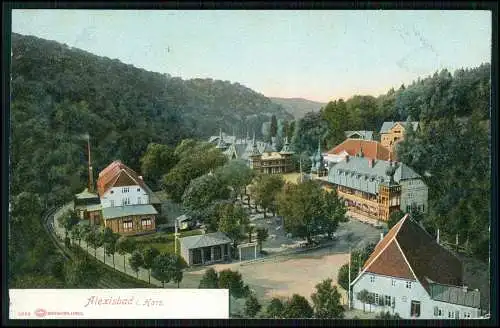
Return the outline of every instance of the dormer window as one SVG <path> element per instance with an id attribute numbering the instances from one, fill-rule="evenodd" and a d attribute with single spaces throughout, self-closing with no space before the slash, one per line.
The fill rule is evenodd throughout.
<path id="1" fill-rule="evenodd" d="M 112 190 L 111 189 L 110 194 L 113 194 L 115 192 Z"/>
<path id="2" fill-rule="evenodd" d="M 122 190 L 123 193 L 128 193 L 129 191 L 129 187 L 123 187 Z"/>

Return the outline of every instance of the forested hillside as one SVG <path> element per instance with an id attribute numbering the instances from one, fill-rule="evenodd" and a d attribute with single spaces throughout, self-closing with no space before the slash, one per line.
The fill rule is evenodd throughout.
<path id="1" fill-rule="evenodd" d="M 446 70 L 418 80 L 406 87 L 402 85 L 398 90 L 391 89 L 384 95 L 378 97 L 357 95 L 346 100 L 340 99 L 330 102 L 318 113 L 309 113 L 302 119 L 297 122 L 293 143 L 296 151 L 310 155 L 317 149 L 318 139 L 322 140 L 322 149 L 329 149 L 343 141 L 345 137 L 343 132 L 349 130 L 373 130 L 377 136 L 383 121 L 420 121 L 420 130 L 416 133 L 410 132 L 396 150 L 399 160 L 413 168 L 422 175 L 429 188 L 429 211 L 422 220 L 430 232 L 435 233 L 439 227 L 442 239 L 454 243 L 458 235 L 459 244 L 480 259 L 487 260 L 488 256 L 491 175 L 490 92 L 490 64 L 483 64 L 475 68 L 457 70 L 452 74 Z"/>
<path id="2" fill-rule="evenodd" d="M 281 98 L 271 97 L 270 99 L 275 103 L 282 106 L 285 110 L 291 114 L 297 119 L 302 118 L 306 113 L 311 112 L 318 112 L 326 104 L 301 98 Z"/>
<path id="3" fill-rule="evenodd" d="M 85 143 L 78 136 L 90 132 L 94 167 L 100 170 L 111 161 L 118 158 L 123 160 L 134 169 L 139 169 L 139 159 L 149 143 L 154 142 L 173 146 L 183 139 L 189 137 L 205 137 L 218 133 L 219 128 L 242 135 L 248 130 L 260 136 L 262 123 L 268 121 L 273 113 L 279 118 L 292 119 L 291 115 L 265 97 L 239 84 L 208 79 L 185 80 L 147 71 L 107 58 L 101 57 L 51 41 L 30 36 L 12 35 L 12 106 L 11 111 L 13 176 L 12 181 L 12 193 L 17 194 L 22 191 L 35 192 L 45 196 L 50 190 L 54 199 L 82 188 L 82 177 L 85 173 L 84 158 Z"/>

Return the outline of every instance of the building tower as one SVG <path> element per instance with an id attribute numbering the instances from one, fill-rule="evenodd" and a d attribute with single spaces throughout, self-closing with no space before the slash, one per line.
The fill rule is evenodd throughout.
<path id="1" fill-rule="evenodd" d="M 261 155 L 258 149 L 257 144 L 255 138 L 255 131 L 253 135 L 252 145 L 252 149 L 249 155 L 248 154 L 250 164 L 250 168 L 255 169 L 260 169 L 260 159 Z"/>
<path id="2" fill-rule="evenodd" d="M 401 195 L 401 186 L 394 181 L 394 175 L 397 168 L 394 164 L 390 161 L 386 171 L 389 181 L 385 181 L 380 184 L 379 189 L 378 199 L 379 209 L 379 218 L 384 221 L 388 221 L 391 214 L 396 211 L 400 209 Z"/>

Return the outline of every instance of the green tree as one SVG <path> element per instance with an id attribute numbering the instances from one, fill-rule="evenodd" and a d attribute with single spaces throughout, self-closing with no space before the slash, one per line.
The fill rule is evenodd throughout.
<path id="1" fill-rule="evenodd" d="M 132 254 L 136 248 L 136 243 L 133 239 L 125 237 L 121 237 L 117 242 L 116 248 L 118 253 L 123 256 L 123 260 L 124 272 L 126 272 L 126 254 Z"/>
<path id="2" fill-rule="evenodd" d="M 152 267 L 152 275 L 156 278 L 162 282 L 163 288 L 166 282 L 167 283 L 171 281 L 178 284 L 178 288 L 183 276 L 183 272 L 184 264 L 179 256 L 174 254 L 169 254 L 163 253 L 155 257 Z"/>
<path id="3" fill-rule="evenodd" d="M 219 278 L 217 272 L 212 268 L 208 268 L 205 272 L 201 280 L 200 279 L 199 288 L 202 289 L 215 289 L 219 288 Z"/>
<path id="4" fill-rule="evenodd" d="M 306 298 L 297 294 L 293 294 L 291 298 L 285 302 L 284 309 L 282 314 L 285 319 L 311 318 L 313 317 L 314 313 L 313 309 L 309 303 Z"/>
<path id="5" fill-rule="evenodd" d="M 156 189 L 160 184 L 161 177 L 166 174 L 177 162 L 177 158 L 174 153 L 174 149 L 166 145 L 158 144 L 154 143 L 150 143 L 147 148 L 145 153 L 140 159 L 141 169 L 148 183 L 152 187 Z"/>
<path id="6" fill-rule="evenodd" d="M 181 257 L 177 255 L 172 255 L 171 258 L 172 281 L 177 284 L 177 288 L 181 287 L 180 286 L 180 282 L 182 281 L 183 277 L 183 269 L 188 266 L 186 264 Z"/>
<path id="7" fill-rule="evenodd" d="M 245 209 L 239 205 L 225 204 L 221 209 L 220 213 L 220 217 L 218 230 L 225 233 L 233 240 L 235 245 L 244 237 L 244 233 L 247 229 L 249 222 L 249 216 Z"/>
<path id="8" fill-rule="evenodd" d="M 81 246 L 81 241 L 83 237 L 83 230 L 82 225 L 77 224 L 71 229 L 71 233 L 70 234 L 73 241 L 73 242 L 78 241 L 79 246 Z"/>
<path id="9" fill-rule="evenodd" d="M 278 196 L 278 212 L 284 219 L 284 227 L 286 231 L 303 238 L 307 238 L 308 242 L 312 242 L 312 236 L 315 231 L 317 222 L 324 216 L 323 209 L 323 191 L 319 185 L 314 181 L 307 181 L 299 185 L 291 184 L 287 184 L 282 192 Z"/>
<path id="10" fill-rule="evenodd" d="M 242 160 L 234 160 L 229 162 L 215 171 L 215 175 L 226 185 L 231 187 L 235 193 L 237 197 L 240 196 L 241 197 L 247 194 L 247 186 L 251 183 L 254 176 L 254 171 Z"/>
<path id="11" fill-rule="evenodd" d="M 248 243 L 251 243 L 252 241 L 252 235 L 255 229 L 255 226 L 249 225 L 246 231 L 246 232 L 248 236 Z"/>
<path id="12" fill-rule="evenodd" d="M 113 266 L 115 269 L 115 258 L 116 248 L 117 242 L 121 235 L 114 233 L 112 229 L 108 227 L 106 227 L 103 232 L 103 237 L 102 235 L 103 241 L 104 251 L 105 255 L 110 256 L 112 256 Z"/>
<path id="13" fill-rule="evenodd" d="M 316 285 L 316 290 L 311 296 L 313 304 L 315 318 L 319 318 L 323 319 L 328 318 L 343 318 L 344 314 L 344 309 L 341 304 L 341 296 L 338 291 L 336 286 L 332 286 L 332 279 L 327 279 Z"/>
<path id="14" fill-rule="evenodd" d="M 132 269 L 136 274 L 137 278 L 139 277 L 138 274 L 141 267 L 143 267 L 144 263 L 144 259 L 142 254 L 139 250 L 135 250 L 131 255 L 131 256 L 129 259 L 129 264 Z"/>
<path id="15" fill-rule="evenodd" d="M 99 273 L 96 267 L 88 261 L 84 260 L 78 260 L 76 261 L 70 261 L 66 262 L 65 269 L 65 278 L 67 286 L 71 288 L 96 288 L 96 283 L 99 279 Z"/>
<path id="16" fill-rule="evenodd" d="M 250 187 L 252 196 L 256 204 L 261 206 L 264 210 L 264 218 L 266 217 L 266 213 L 269 208 L 276 202 L 276 198 L 278 194 L 284 186 L 284 181 L 281 175 L 274 175 L 262 174 L 257 176 L 252 186 Z"/>
<path id="17" fill-rule="evenodd" d="M 326 232 L 331 239 L 334 232 L 337 230 L 339 222 L 347 222 L 347 218 L 346 215 L 347 209 L 343 202 L 339 198 L 335 189 L 331 192 L 323 191 L 323 214 L 321 222 L 322 227 L 321 232 Z"/>
<path id="18" fill-rule="evenodd" d="M 75 215 L 73 211 L 67 211 L 66 213 L 60 214 L 62 215 L 58 217 L 58 222 L 65 230 L 65 239 L 68 238 L 68 234 L 69 234 L 71 230 L 79 221 L 78 217 Z"/>
<path id="19" fill-rule="evenodd" d="M 281 299 L 275 297 L 273 298 L 272 298 L 270 302 L 266 308 L 266 313 L 268 317 L 275 319 L 282 318 L 284 309 L 284 305 Z"/>
<path id="20" fill-rule="evenodd" d="M 229 289 L 230 295 L 236 298 L 241 298 L 245 297 L 248 293 L 248 287 L 244 285 L 241 274 L 237 271 L 233 271 L 229 269 L 225 269 L 219 272 L 219 288 L 225 289 Z"/>
<path id="21" fill-rule="evenodd" d="M 329 147 L 332 147 L 340 143 L 345 140 L 344 132 L 351 129 L 351 124 L 349 120 L 349 113 L 346 104 L 342 98 L 338 100 L 329 102 L 325 107 L 321 109 L 321 115 L 323 119 L 327 121 L 328 129 L 327 142 Z"/>
<path id="22" fill-rule="evenodd" d="M 257 228 L 256 233 L 257 231 L 257 236 L 256 236 L 259 249 L 260 252 L 262 252 L 262 245 L 265 240 L 267 240 L 269 233 L 267 228 L 259 227 L 261 228 Z"/>
<path id="23" fill-rule="evenodd" d="M 277 136 L 278 128 L 278 123 L 277 119 L 275 115 L 272 115 L 271 119 L 270 128 L 270 135 L 271 137 L 275 137 Z"/>
<path id="24" fill-rule="evenodd" d="M 189 212 L 191 216 L 198 218 L 202 218 L 206 216 L 206 209 L 215 201 L 229 198 L 229 190 L 225 184 L 214 174 L 206 174 L 191 181 L 183 196 L 183 207 Z"/>
<path id="25" fill-rule="evenodd" d="M 255 295 L 251 294 L 253 295 L 250 295 L 246 298 L 244 312 L 247 317 L 254 318 L 261 309 L 261 305 L 258 301 Z"/>
<path id="26" fill-rule="evenodd" d="M 389 219 L 387 223 L 388 229 L 390 229 L 402 219 L 405 214 L 405 213 L 399 210 L 392 212 L 389 217 Z"/>
<path id="27" fill-rule="evenodd" d="M 148 282 L 151 283 L 151 270 L 154 260 L 160 253 L 156 248 L 152 247 L 148 247 L 143 250 L 143 259 L 144 265 L 143 263 L 144 268 L 148 270 L 149 274 Z"/>
<path id="28" fill-rule="evenodd" d="M 357 295 L 357 300 L 361 301 L 363 304 L 363 312 L 365 312 L 365 306 L 368 302 L 369 304 L 369 293 L 366 289 L 362 289 Z"/>
<path id="29" fill-rule="evenodd" d="M 346 264 L 342 265 L 340 269 L 339 270 L 337 280 L 338 284 L 346 291 L 350 290 L 349 289 L 349 266 L 346 262 Z M 353 282 L 357 275 L 357 270 L 355 266 L 351 265 L 351 282 Z"/>

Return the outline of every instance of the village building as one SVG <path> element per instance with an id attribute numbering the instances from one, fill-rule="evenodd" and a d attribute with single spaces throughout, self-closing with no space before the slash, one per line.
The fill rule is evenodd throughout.
<path id="1" fill-rule="evenodd" d="M 285 137 L 285 143 L 280 152 L 276 151 L 272 148 L 266 148 L 259 150 L 254 138 L 251 151 L 248 155 L 250 168 L 264 174 L 280 174 L 292 172 L 294 168 L 292 157 L 294 153 L 290 150 L 290 146 L 287 139 Z"/>
<path id="2" fill-rule="evenodd" d="M 155 231 L 156 227 L 156 218 L 159 213 L 161 202 L 144 182 L 141 176 L 120 161 L 114 161 L 110 165 L 100 172 L 97 182 L 97 189 L 101 204 L 102 210 L 102 216 L 105 227 L 110 227 L 115 233 L 130 234 L 142 233 Z"/>
<path id="3" fill-rule="evenodd" d="M 79 218 L 83 220 L 87 220 L 93 224 L 100 224 L 102 220 L 100 199 L 97 194 L 89 191 L 86 187 L 84 191 L 74 196 L 74 210 L 76 214 Z"/>
<path id="4" fill-rule="evenodd" d="M 204 265 L 230 260 L 230 255 L 232 240 L 225 234 L 221 232 L 215 232 L 206 234 L 185 237 L 179 238 L 180 246 L 180 254 L 189 266 L 196 265 Z"/>
<path id="5" fill-rule="evenodd" d="M 330 165 L 338 163 L 344 160 L 345 156 L 355 156 L 362 153 L 364 157 L 377 160 L 390 160 L 391 157 L 394 158 L 390 149 L 382 145 L 380 142 L 372 140 L 365 140 L 358 138 L 347 138 L 347 139 L 324 154 L 324 161 Z"/>
<path id="6" fill-rule="evenodd" d="M 384 122 L 380 130 L 380 134 L 381 144 L 386 147 L 392 152 L 394 152 L 396 144 L 404 140 L 404 134 L 406 129 L 409 128 L 413 129 L 413 131 L 417 131 L 419 127 L 419 122 L 395 122 L 389 121 L 391 122 Z"/>
<path id="7" fill-rule="evenodd" d="M 311 161 L 311 174 L 313 178 L 325 176 L 327 173 L 327 168 L 326 163 L 323 156 L 321 152 L 321 143 L 322 142 L 318 141 L 318 147 L 317 151 L 314 155 L 310 157 Z"/>
<path id="8" fill-rule="evenodd" d="M 175 223 L 176 227 L 180 230 L 186 230 L 191 228 L 194 224 L 191 217 L 185 214 L 184 214 L 182 215 L 181 215 L 175 219 Z"/>
<path id="9" fill-rule="evenodd" d="M 352 293 L 350 302 L 355 309 L 366 310 L 373 312 L 389 311 L 393 314 L 397 313 L 402 319 L 468 319 L 480 317 L 480 291 L 472 290 L 464 286 L 462 264 L 458 258 L 440 245 L 421 225 L 417 223 L 407 214 L 398 222 L 376 246 L 373 252 L 363 266 L 355 280 L 351 283 Z"/>
<path id="10" fill-rule="evenodd" d="M 373 140 L 373 131 L 357 130 L 359 131 L 346 131 L 344 132 L 347 139 L 356 139 L 369 140 Z"/>
<path id="11" fill-rule="evenodd" d="M 344 200 L 349 212 L 368 219 L 387 221 L 391 213 L 397 210 L 409 213 L 413 208 L 423 212 L 427 212 L 428 189 L 419 174 L 403 163 L 379 160 L 365 157 L 361 154 L 354 157 L 346 156 L 344 160 L 331 167 L 327 177 L 318 178 L 335 188 L 339 197 Z"/>

